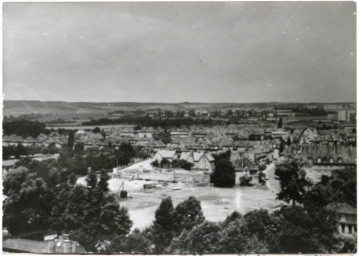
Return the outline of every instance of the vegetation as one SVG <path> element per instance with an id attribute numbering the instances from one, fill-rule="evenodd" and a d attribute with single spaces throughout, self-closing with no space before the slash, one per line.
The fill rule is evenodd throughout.
<path id="1" fill-rule="evenodd" d="M 321 181 L 314 185 L 306 194 L 304 200 L 304 204 L 308 207 L 318 206 L 323 207 L 333 202 L 336 203 L 347 203 L 355 208 L 357 206 L 356 193 L 357 190 L 356 185 L 356 169 L 352 168 L 346 169 L 333 171 L 332 175 L 329 177 L 325 175 L 322 176 Z"/>
<path id="2" fill-rule="evenodd" d="M 12 235 L 20 234 L 25 231 L 27 232 L 40 230 L 65 231 L 70 233 L 72 238 L 75 239 L 89 251 L 98 251 L 97 245 L 102 243 L 115 236 L 124 235 L 128 233 L 132 224 L 128 216 L 126 209 L 120 208 L 118 203 L 113 196 L 109 195 L 102 190 L 96 179 L 91 179 L 92 184 L 87 187 L 79 185 L 75 185 L 71 182 L 69 173 L 66 169 L 60 170 L 55 169 L 50 170 L 49 175 L 45 178 L 39 176 L 42 174 L 27 169 L 23 167 L 20 167 L 7 174 L 4 180 L 4 195 L 8 196 L 4 203 L 4 224 Z"/>
<path id="3" fill-rule="evenodd" d="M 253 178 L 251 177 L 253 176 L 245 176 L 247 175 L 240 177 L 240 185 L 243 186 L 250 186 L 252 185 L 251 182 Z"/>
<path id="4" fill-rule="evenodd" d="M 281 190 L 277 195 L 277 199 L 286 201 L 287 203 L 292 202 L 294 207 L 297 203 L 303 203 L 307 189 L 311 184 L 306 178 L 306 174 L 304 170 L 302 170 L 300 165 L 296 161 L 291 161 L 277 166 L 275 171 L 276 179 L 278 179 L 280 184 Z"/>
<path id="5" fill-rule="evenodd" d="M 235 172 L 234 168 L 231 163 L 231 162 L 225 159 L 221 159 L 217 161 L 215 161 L 215 169 L 213 173 L 211 173 L 210 179 L 214 186 L 219 187 L 233 187 L 235 183 Z"/>
<path id="6" fill-rule="evenodd" d="M 186 170 L 192 170 L 190 169 L 194 166 L 193 165 L 192 163 L 182 159 L 183 160 L 173 160 L 172 162 L 168 162 L 170 161 L 166 159 L 162 159 L 161 162 L 158 162 L 158 160 L 153 160 L 155 161 L 151 162 L 151 165 L 155 167 L 166 168 L 182 168 Z"/>
<path id="7" fill-rule="evenodd" d="M 45 134 L 49 134 L 50 132 L 51 131 L 45 128 L 45 124 L 36 121 L 20 120 L 16 120 L 18 121 L 13 121 L 3 122 L 3 134 L 6 135 L 10 135 L 15 134 L 24 138 L 30 137 L 35 138 L 41 134 L 41 133 Z"/>
<path id="8" fill-rule="evenodd" d="M 176 127 L 186 126 L 188 127 L 192 125 L 199 125 L 210 126 L 224 123 L 224 121 L 208 119 L 201 119 L 185 118 L 157 119 L 153 119 L 149 117 L 144 117 L 132 115 L 127 115 L 117 119 L 113 119 L 103 118 L 82 123 L 82 125 L 99 125 L 122 124 L 127 124 L 138 125 L 142 127 L 159 127 L 163 128 Z"/>

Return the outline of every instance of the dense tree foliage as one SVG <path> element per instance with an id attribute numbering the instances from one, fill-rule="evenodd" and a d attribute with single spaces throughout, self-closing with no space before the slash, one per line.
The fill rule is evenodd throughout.
<path id="1" fill-rule="evenodd" d="M 215 169 L 213 173 L 211 173 L 210 180 L 211 178 L 211 183 L 212 183 L 217 187 L 233 187 L 235 183 L 235 171 L 230 161 L 223 159 L 219 159 L 221 160 L 215 161 Z"/>
<path id="2" fill-rule="evenodd" d="M 312 184 L 307 180 L 305 171 L 301 169 L 301 167 L 296 161 L 292 161 L 276 166 L 275 174 L 277 177 L 275 178 L 279 180 L 281 189 L 277 196 L 278 200 L 283 200 L 287 202 L 291 201 L 294 206 L 297 203 L 303 203 L 308 187 Z"/>
<path id="3" fill-rule="evenodd" d="M 217 246 L 217 244 L 220 238 L 220 233 L 222 229 L 221 225 L 211 222 L 206 221 L 194 227 L 189 231 L 184 231 L 178 238 L 174 239 L 170 246 L 169 251 L 177 253 L 197 253 L 201 254 L 206 253 L 222 253 Z"/>
<path id="4" fill-rule="evenodd" d="M 333 251 L 333 245 L 336 241 L 336 220 L 333 213 L 327 212 L 323 209 L 318 209 L 312 210 L 307 208 L 296 206 L 285 206 L 273 214 L 278 218 L 278 223 L 280 227 L 277 234 L 278 250 L 288 253 L 300 253 L 326 252 L 328 253 Z"/>
<path id="5" fill-rule="evenodd" d="M 115 153 L 117 157 L 118 164 L 122 166 L 128 165 L 131 161 L 132 158 L 135 157 L 136 154 L 134 149 L 130 143 L 122 143 L 119 147 L 119 148 Z"/>
<path id="6" fill-rule="evenodd" d="M 356 170 L 353 168 L 346 169 L 338 170 L 333 171 L 331 176 L 329 177 L 325 175 L 322 176 L 321 181 L 316 184 L 307 192 L 305 197 L 304 204 L 309 207 L 318 206 L 323 207 L 331 203 L 341 203 L 345 202 L 354 207 L 356 207 Z"/>
<path id="7" fill-rule="evenodd" d="M 163 199 L 159 207 L 155 213 L 155 220 L 153 224 L 152 231 L 152 240 L 155 245 L 156 252 L 163 252 L 166 247 L 170 244 L 175 232 L 174 214 L 174 209 L 171 197 L 166 197 L 168 198 Z"/>
<path id="8" fill-rule="evenodd" d="M 45 134 L 49 134 L 50 130 L 46 129 L 45 124 L 35 121 L 22 120 L 19 120 L 15 121 L 3 122 L 3 134 L 6 135 L 10 135 L 15 134 L 24 138 L 30 137 L 35 138 L 41 134 L 41 133 Z"/>
<path id="9" fill-rule="evenodd" d="M 82 123 L 82 125 L 98 125 L 121 124 L 128 124 L 139 125 L 142 127 L 160 127 L 164 128 L 177 127 L 186 126 L 188 127 L 192 125 L 199 125 L 210 126 L 215 125 L 224 124 L 223 120 L 202 119 L 186 118 L 179 118 L 153 119 L 149 117 L 145 117 L 130 115 L 125 116 L 117 119 L 113 119 L 103 118 Z"/>
<path id="10" fill-rule="evenodd" d="M 97 179 L 93 179 L 93 184 L 87 188 L 80 185 L 74 185 L 73 178 L 66 169 L 59 170 L 52 168 L 46 176 L 35 170 L 29 170 L 23 167 L 20 167 L 16 169 L 8 172 L 4 179 L 4 194 L 7 198 L 4 202 L 4 226 L 14 235 L 26 232 L 43 230 L 44 231 L 50 230 L 60 232 L 64 231 L 69 232 L 72 238 L 75 239 L 89 251 L 98 251 L 100 245 L 116 236 L 122 236 L 128 234 L 132 224 L 128 216 L 127 210 L 120 207 L 116 199 L 112 196 L 104 192 L 101 185 L 97 185 Z"/>
<path id="11" fill-rule="evenodd" d="M 135 229 L 133 232 L 126 236 L 116 236 L 111 242 L 109 247 L 106 251 L 106 252 L 117 253 L 125 252 L 126 253 L 138 253 L 136 254 L 142 253 L 142 254 L 151 252 L 151 242 L 145 235 L 145 234 L 138 229 Z"/>
<path id="12" fill-rule="evenodd" d="M 182 168 L 186 170 L 191 170 L 192 166 L 193 168 L 193 163 L 187 161 L 182 159 L 178 160 L 173 160 L 171 164 L 172 168 Z"/>

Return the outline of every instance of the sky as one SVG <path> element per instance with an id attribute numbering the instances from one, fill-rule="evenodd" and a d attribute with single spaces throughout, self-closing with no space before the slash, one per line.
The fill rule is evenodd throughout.
<path id="1" fill-rule="evenodd" d="M 96 102 L 229 102 L 238 103 L 251 102 L 329 102 L 356 101 L 356 10 L 354 2 L 210 2 L 102 3 L 3 3 L 3 91 L 6 100 L 77 101 Z"/>

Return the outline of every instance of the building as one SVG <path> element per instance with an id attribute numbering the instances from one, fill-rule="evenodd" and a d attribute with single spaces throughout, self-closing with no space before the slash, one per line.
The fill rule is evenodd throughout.
<path id="1" fill-rule="evenodd" d="M 338 218 L 338 230 L 339 234 L 343 235 L 347 235 L 356 237 L 357 231 L 357 224 L 356 220 L 357 220 L 356 208 L 355 208 L 351 206 L 346 203 L 332 203 L 328 205 L 327 204 L 326 208 L 333 211 L 337 214 Z"/>
<path id="2" fill-rule="evenodd" d="M 344 110 L 338 110 L 338 121 L 344 121 L 348 122 L 351 121 L 355 121 L 356 115 L 356 111 L 353 109 L 348 109 Z"/>
<path id="3" fill-rule="evenodd" d="M 3 252 L 24 253 L 44 254 L 53 253 L 59 254 L 68 253 L 76 253 L 78 254 L 87 252 L 85 250 L 78 242 L 69 240 L 67 235 L 61 236 L 53 235 L 48 237 L 48 239 L 41 241 L 32 240 L 19 238 L 4 238 L 3 245 Z"/>
<path id="4" fill-rule="evenodd" d="M 164 159 L 168 160 L 170 162 L 174 161 L 172 160 L 177 160 L 178 158 L 176 154 L 176 151 L 166 150 L 159 150 L 155 155 L 153 159 L 155 161 L 161 162 Z"/>
<path id="5" fill-rule="evenodd" d="M 241 177 L 245 176 L 249 176 L 252 177 L 252 180 L 258 180 L 258 173 L 259 169 L 257 165 L 249 159 L 245 157 L 241 157 L 234 161 L 233 164 L 235 171 L 235 184 L 240 184 L 240 181 Z"/>
<path id="6" fill-rule="evenodd" d="M 207 170 L 211 171 L 213 169 L 214 165 L 214 159 L 210 153 L 198 152 L 182 152 L 179 159 L 182 160 L 184 160 L 193 164 L 193 169 L 198 169 Z"/>

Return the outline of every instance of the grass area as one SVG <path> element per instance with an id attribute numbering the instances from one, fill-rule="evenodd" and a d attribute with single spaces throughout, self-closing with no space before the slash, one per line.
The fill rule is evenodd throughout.
<path id="1" fill-rule="evenodd" d="M 189 197 L 194 196 L 201 201 L 203 212 L 207 220 L 212 221 L 222 221 L 235 210 L 243 214 L 249 211 L 261 208 L 271 210 L 279 206 L 281 202 L 276 200 L 276 195 L 278 187 L 278 182 L 274 177 L 274 164 L 268 166 L 266 173 L 268 178 L 267 186 L 260 186 L 246 187 L 236 186 L 232 188 L 218 188 L 210 186 L 204 187 L 196 187 L 191 184 L 169 182 L 166 186 L 159 182 L 162 188 L 146 190 L 143 189 L 143 184 L 156 182 L 151 181 L 135 180 L 130 180 L 115 178 L 109 180 L 109 188 L 111 192 L 119 196 L 122 184 L 124 184 L 124 189 L 128 191 L 128 200 L 120 200 L 120 205 L 127 208 L 129 212 L 130 218 L 133 222 L 133 228 L 138 228 L 142 229 L 148 226 L 153 222 L 156 210 L 164 198 L 171 196 L 175 206 Z M 144 161 L 134 166 L 128 167 L 129 169 L 147 165 L 149 161 Z M 81 177 L 77 182 L 85 185 L 85 177 Z M 179 190 L 174 188 L 182 188 Z"/>
<path id="2" fill-rule="evenodd" d="M 174 204 L 175 205 L 185 200 L 190 196 L 194 196 L 201 201 L 201 205 L 206 218 L 211 221 L 222 221 L 235 210 L 243 214 L 252 210 L 261 208 L 271 210 L 278 206 L 280 202 L 275 200 L 276 194 L 266 187 L 240 187 L 238 186 L 231 188 L 199 187 L 194 187 L 190 185 L 183 184 L 181 191 L 172 189 L 179 184 L 170 184 L 166 187 L 148 192 L 141 190 L 129 192 L 129 199 L 119 203 L 128 209 L 130 217 L 133 222 L 133 228 L 138 228 L 142 229 L 151 224 L 154 219 L 155 212 L 164 197 L 171 196 Z"/>

